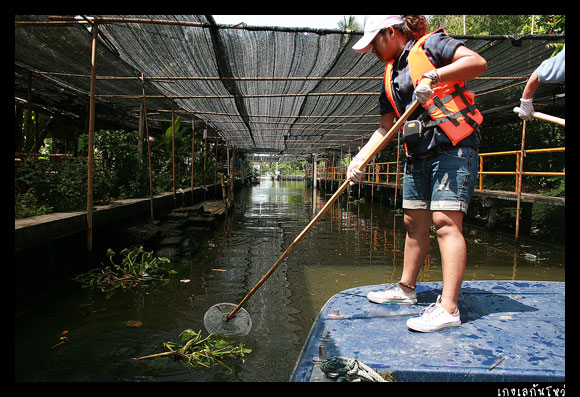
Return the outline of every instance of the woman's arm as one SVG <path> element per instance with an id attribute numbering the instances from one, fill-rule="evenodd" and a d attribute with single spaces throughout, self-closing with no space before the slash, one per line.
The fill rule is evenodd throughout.
<path id="1" fill-rule="evenodd" d="M 361 163 L 369 155 L 371 154 L 376 146 L 379 145 L 384 136 L 388 133 L 394 124 L 394 119 L 395 115 L 394 111 L 386 114 L 381 115 L 381 119 L 379 128 L 375 131 L 367 143 L 363 147 L 355 157 L 361 158 Z M 386 145 L 385 143 L 380 149 L 382 151 Z"/>
<path id="2" fill-rule="evenodd" d="M 353 158 L 348 167 L 346 177 L 348 179 L 352 177 L 351 185 L 355 182 L 359 182 L 362 178 L 364 171 L 358 171 L 359 165 L 363 163 L 366 158 L 372 153 L 377 146 L 381 144 L 380 150 L 383 150 L 386 145 L 386 143 L 381 145 L 382 140 L 386 134 L 390 131 L 394 123 L 395 111 L 381 115 L 380 127 L 375 131 L 369 140 Z"/>
<path id="3" fill-rule="evenodd" d="M 464 46 L 459 46 L 454 53 L 451 64 L 441 67 L 437 69 L 441 82 L 448 81 L 467 80 L 471 80 L 485 72 L 487 69 L 487 63 L 485 59 L 475 52 Z"/>

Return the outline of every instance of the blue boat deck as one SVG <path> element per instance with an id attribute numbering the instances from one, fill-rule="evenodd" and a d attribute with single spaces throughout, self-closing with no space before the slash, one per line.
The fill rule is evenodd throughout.
<path id="1" fill-rule="evenodd" d="M 384 289 L 386 285 L 373 285 L 348 289 L 333 296 L 321 310 L 313 325 L 290 380 L 297 382 L 329 381 L 319 369 L 319 355 L 325 351 L 325 358 L 339 356 L 355 358 L 379 372 L 390 371 L 396 381 L 494 381 L 565 382 L 565 286 L 563 282 L 513 281 L 464 281 L 459 301 L 462 326 L 434 333 L 420 333 L 409 330 L 405 324 L 406 320 L 435 301 L 442 290 L 442 282 L 417 283 L 418 304 L 414 305 L 374 304 L 366 298 L 367 292 Z"/>

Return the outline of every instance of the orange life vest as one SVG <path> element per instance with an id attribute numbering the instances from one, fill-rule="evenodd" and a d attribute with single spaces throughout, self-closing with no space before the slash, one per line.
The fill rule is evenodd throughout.
<path id="1" fill-rule="evenodd" d="M 433 89 L 434 94 L 425 105 L 425 113 L 432 119 L 425 123 L 424 127 L 436 125 L 442 129 L 451 141 L 454 146 L 473 132 L 476 126 L 481 124 L 484 118 L 474 104 L 474 94 L 466 89 L 464 80 L 438 83 Z M 418 85 L 424 73 L 436 69 L 428 58 L 423 48 L 426 41 L 431 34 L 442 31 L 441 29 L 433 33 L 422 36 L 413 46 L 408 56 L 409 71 L 414 87 Z M 391 76 L 392 66 L 395 60 L 393 58 L 385 67 L 384 79 L 386 96 L 399 118 L 400 116 L 394 100 L 391 85 Z"/>

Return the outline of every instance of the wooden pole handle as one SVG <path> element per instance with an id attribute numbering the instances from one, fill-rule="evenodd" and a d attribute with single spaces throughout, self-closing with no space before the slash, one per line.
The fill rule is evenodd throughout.
<path id="1" fill-rule="evenodd" d="M 295 239 L 280 257 L 268 271 L 248 293 L 236 307 L 226 316 L 226 321 L 231 319 L 242 306 L 253 294 L 270 276 L 284 259 L 285 259 L 306 234 L 337 199 L 349 185 L 351 180 L 349 177 L 338 189 L 326 203 L 318 213 L 309 223 L 305 228 Z M 394 137 L 398 130 L 419 105 L 419 101 L 415 101 L 405 112 L 382 139 L 372 152 L 357 169 L 362 170 L 380 150 L 383 145 L 387 145 Z"/>
<path id="2" fill-rule="evenodd" d="M 545 121 L 551 122 L 559 125 L 565 127 L 565 119 L 550 115 L 535 111 L 531 113 L 531 117 Z M 517 114 L 521 111 L 519 107 L 514 107 L 513 110 L 514 113 Z"/>

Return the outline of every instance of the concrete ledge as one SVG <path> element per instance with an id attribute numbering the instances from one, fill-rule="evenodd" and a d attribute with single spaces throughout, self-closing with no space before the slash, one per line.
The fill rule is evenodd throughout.
<path id="1" fill-rule="evenodd" d="M 47 214 L 15 220 L 15 252 L 26 249 L 54 240 L 75 234 L 85 232 L 87 228 L 86 210 Z M 126 218 L 141 215 L 149 216 L 150 208 L 150 198 L 142 198 L 119 200 L 106 205 L 96 206 L 93 211 L 93 227 L 96 227 L 119 221 Z M 190 187 L 176 194 L 175 204 L 172 191 L 153 196 L 154 216 L 155 210 L 166 209 L 171 209 L 175 206 L 189 205 L 192 201 Z M 193 202 L 204 201 L 204 189 L 196 186 L 193 190 Z M 214 188 L 217 187 L 216 192 L 221 198 L 221 185 L 207 185 L 207 197 L 213 196 Z"/>

